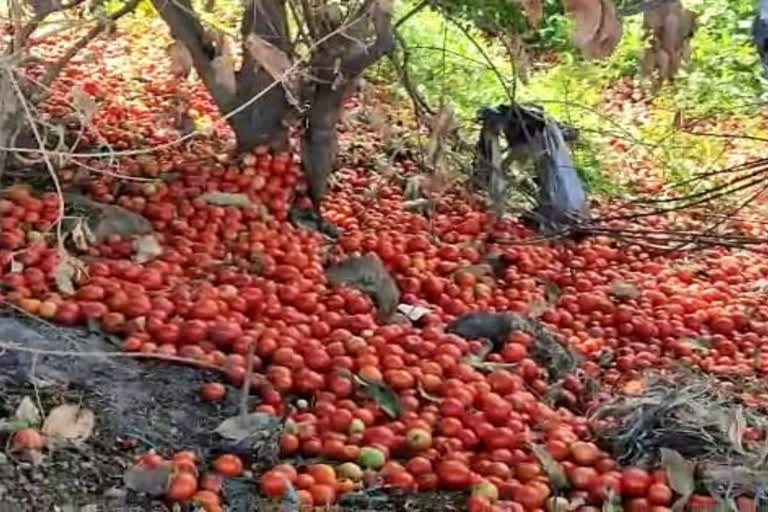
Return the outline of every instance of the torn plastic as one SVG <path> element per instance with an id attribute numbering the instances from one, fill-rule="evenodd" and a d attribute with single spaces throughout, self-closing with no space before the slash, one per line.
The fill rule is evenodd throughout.
<path id="1" fill-rule="evenodd" d="M 478 189 L 486 193 L 497 215 L 503 214 L 510 184 L 509 167 L 514 161 L 534 161 L 538 172 L 535 180 L 539 189 L 538 194 L 533 193 L 531 197 L 537 204 L 533 215 L 540 226 L 569 225 L 589 218 L 586 190 L 573 166 L 566 142 L 578 138 L 577 130 L 550 118 L 541 106 L 514 104 L 481 108 L 478 116 L 482 126 L 476 147 L 472 183 Z M 507 143 L 503 152 L 499 140 L 503 133 Z"/>
<path id="2" fill-rule="evenodd" d="M 535 212 L 539 218 L 539 223 L 550 227 L 576 224 L 589 220 L 590 216 L 589 205 L 586 191 L 581 179 L 576 170 L 561 130 L 554 122 L 549 122 L 543 130 L 544 152 L 536 164 L 538 186 L 539 190 Z"/>

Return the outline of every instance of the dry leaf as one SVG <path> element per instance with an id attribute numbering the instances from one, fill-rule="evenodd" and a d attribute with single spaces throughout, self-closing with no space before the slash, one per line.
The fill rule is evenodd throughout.
<path id="1" fill-rule="evenodd" d="M 82 114 L 85 119 L 86 123 L 91 123 L 93 117 L 98 110 L 98 106 L 93 97 L 84 91 L 79 84 L 72 88 L 70 95 L 72 102 L 76 109 Z"/>
<path id="2" fill-rule="evenodd" d="M 292 65 L 290 58 L 287 53 L 255 34 L 250 34 L 244 42 L 244 46 L 252 57 L 261 67 L 265 69 L 274 80 L 280 82 L 285 91 L 287 99 L 291 105 L 300 108 L 299 100 L 297 99 L 300 95 L 300 89 L 296 80 L 290 77 L 288 72 Z"/>
<path id="3" fill-rule="evenodd" d="M 95 238 L 91 230 L 86 223 L 81 219 L 75 226 L 70 233 L 73 242 L 76 248 L 80 251 L 86 251 Z"/>
<path id="4" fill-rule="evenodd" d="M 189 76 L 193 67 L 193 62 L 191 54 L 185 45 L 180 41 L 175 41 L 166 47 L 165 51 L 171 61 L 170 68 L 171 75 L 176 78 L 186 80 Z"/>
<path id="5" fill-rule="evenodd" d="M 211 61 L 211 66 L 213 70 L 216 83 L 225 90 L 228 94 L 233 95 L 236 93 L 236 83 L 234 65 L 232 58 L 228 56 L 218 56 Z"/>
<path id="6" fill-rule="evenodd" d="M 612 0 L 563 0 L 564 8 L 573 20 L 574 25 L 573 42 L 588 58 L 604 58 L 611 54 L 617 46 L 622 34 L 622 24 Z"/>
<path id="7" fill-rule="evenodd" d="M 19 273 L 23 272 L 24 268 L 24 264 L 19 261 L 13 258 L 12 257 L 10 264 L 10 272 L 13 273 Z"/>
<path id="8" fill-rule="evenodd" d="M 15 419 L 24 422 L 29 426 L 34 426 L 39 424 L 41 420 L 41 414 L 31 397 L 25 396 L 17 408 L 14 414 Z"/>
<path id="9" fill-rule="evenodd" d="M 524 10 L 529 23 L 533 28 L 538 27 L 542 20 L 543 16 L 543 9 L 542 0 L 516 0 L 517 2 Z"/>
<path id="10" fill-rule="evenodd" d="M 245 208 L 251 206 L 252 203 L 246 194 L 240 193 L 209 192 L 202 195 L 200 198 L 208 203 L 219 206 L 231 206 Z"/>
<path id="11" fill-rule="evenodd" d="M 39 15 L 41 14 L 50 13 L 62 8 L 61 0 L 25 0 L 33 9 L 35 13 Z"/>
<path id="12" fill-rule="evenodd" d="M 747 422 L 742 407 L 738 406 L 735 410 L 733 416 L 725 418 L 725 430 L 730 441 L 737 451 L 743 454 L 745 453 L 743 445 L 743 441 L 744 433 L 747 427 Z"/>
<path id="13" fill-rule="evenodd" d="M 262 38 L 255 34 L 251 34 L 246 38 L 245 45 L 252 57 L 276 80 L 283 80 L 287 71 L 291 66 L 291 61 L 289 57 L 286 53 Z"/>
<path id="14" fill-rule="evenodd" d="M 694 464 L 688 461 L 676 451 L 664 448 L 660 448 L 661 466 L 666 470 L 670 486 L 681 497 L 673 504 L 672 509 L 676 512 L 682 511 L 686 506 L 695 489 L 694 470 Z"/>
<path id="15" fill-rule="evenodd" d="M 539 445 L 531 443 L 531 449 L 533 453 L 539 461 L 543 470 L 546 474 L 554 488 L 554 490 L 560 492 L 568 489 L 570 484 L 563 467 L 545 448 Z"/>
<path id="16" fill-rule="evenodd" d="M 430 313 L 432 311 L 430 309 L 416 305 L 400 304 L 397 308 L 398 312 L 402 313 L 404 315 L 410 320 L 414 322 L 418 321 L 424 316 Z"/>
<path id="17" fill-rule="evenodd" d="M 68 259 L 62 259 L 54 269 L 53 274 L 54 280 L 59 291 L 65 295 L 72 295 L 75 291 L 73 282 L 77 274 L 77 269 Z"/>
<path id="18" fill-rule="evenodd" d="M 134 260 L 138 263 L 146 263 L 162 255 L 163 253 L 163 249 L 154 235 L 145 235 L 134 240 L 133 245 L 133 249 L 135 253 Z"/>
<path id="19" fill-rule="evenodd" d="M 165 494 L 172 474 L 172 465 L 168 462 L 152 468 L 142 464 L 137 464 L 128 469 L 124 475 L 123 479 L 126 486 L 133 491 L 146 494 L 152 496 L 161 496 Z"/>
<path id="20" fill-rule="evenodd" d="M 326 269 L 326 277 L 331 284 L 336 285 L 346 284 L 369 295 L 376 304 L 380 319 L 388 319 L 395 313 L 399 303 L 400 293 L 396 283 L 377 256 L 372 254 L 361 257 L 350 257 Z"/>
<path id="21" fill-rule="evenodd" d="M 56 440 L 77 443 L 81 443 L 89 438 L 95 426 L 95 415 L 91 410 L 72 404 L 64 404 L 53 408 L 45 420 L 42 427 L 42 432 L 49 437 L 49 443 L 51 444 Z"/>
<path id="22" fill-rule="evenodd" d="M 338 372 L 341 376 L 348 378 L 366 394 L 377 403 L 377 404 L 390 418 L 395 419 L 399 417 L 402 413 L 402 406 L 397 395 L 390 387 L 383 383 L 376 380 L 361 377 L 345 369 L 339 369 Z"/>
<path id="23" fill-rule="evenodd" d="M 546 299 L 542 298 L 538 298 L 531 302 L 528 308 L 528 316 L 532 318 L 538 318 L 551 308 L 551 306 Z"/>
<path id="24" fill-rule="evenodd" d="M 640 293 L 639 289 L 633 284 L 625 281 L 615 280 L 610 283 L 608 287 L 608 294 L 616 298 L 624 300 L 639 298 Z"/>
<path id="25" fill-rule="evenodd" d="M 461 267 L 452 273 L 451 276 L 453 278 L 460 273 L 467 273 L 479 277 L 494 275 L 494 271 L 492 265 L 488 263 L 479 263 L 477 264 Z"/>
<path id="26" fill-rule="evenodd" d="M 96 243 L 100 243 L 111 235 L 119 235 L 123 237 L 127 237 L 137 235 L 147 235 L 153 232 L 152 224 L 146 218 L 139 214 L 122 207 L 114 205 L 105 205 L 101 210 L 95 224 L 90 232 L 91 239 Z"/>
<path id="27" fill-rule="evenodd" d="M 239 442 L 262 432 L 277 429 L 281 424 L 280 418 L 276 416 L 264 413 L 252 413 L 244 416 L 240 415 L 229 418 L 223 421 L 214 431 L 222 437 Z"/>
<path id="28" fill-rule="evenodd" d="M 695 337 L 684 337 L 677 340 L 682 344 L 687 346 L 698 352 L 703 352 L 705 353 L 711 350 L 712 346 L 710 341 L 706 338 L 701 336 Z"/>

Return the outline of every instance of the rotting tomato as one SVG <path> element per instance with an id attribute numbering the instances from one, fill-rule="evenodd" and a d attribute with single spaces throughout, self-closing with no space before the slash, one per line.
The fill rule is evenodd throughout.
<path id="1" fill-rule="evenodd" d="M 260 479 L 260 487 L 263 494 L 269 497 L 274 497 L 283 496 L 288 488 L 290 482 L 288 477 L 283 472 L 276 470 L 271 470 L 263 474 Z"/>
<path id="2" fill-rule="evenodd" d="M 634 467 L 630 467 L 623 470 L 621 476 L 621 480 L 622 494 L 627 496 L 636 497 L 641 497 L 645 496 L 652 482 L 652 478 L 646 470 Z"/>
<path id="3" fill-rule="evenodd" d="M 196 475 L 188 472 L 177 472 L 170 479 L 166 492 L 166 498 L 170 501 L 185 501 L 191 499 L 195 494 L 197 492 L 198 484 Z"/>
<path id="4" fill-rule="evenodd" d="M 222 476 L 229 477 L 237 477 L 241 475 L 243 471 L 243 462 L 238 456 L 231 454 L 222 454 L 215 459 L 212 464 L 213 469 Z"/>

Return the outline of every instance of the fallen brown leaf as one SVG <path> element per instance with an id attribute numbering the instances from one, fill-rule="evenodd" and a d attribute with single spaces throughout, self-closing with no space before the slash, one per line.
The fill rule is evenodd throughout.
<path id="1" fill-rule="evenodd" d="M 88 439 L 91 435 L 95 426 L 95 414 L 89 409 L 73 404 L 63 404 L 52 409 L 42 425 L 42 433 L 49 437 L 49 445 L 53 445 L 57 442 L 69 442 L 77 444 L 83 442 Z"/>

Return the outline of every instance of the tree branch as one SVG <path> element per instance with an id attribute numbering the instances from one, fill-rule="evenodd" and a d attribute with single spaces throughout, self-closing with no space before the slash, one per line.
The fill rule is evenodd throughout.
<path id="1" fill-rule="evenodd" d="M 49 8 L 35 13 L 34 17 L 25 25 L 19 31 L 14 39 L 14 43 L 10 45 L 10 53 L 18 51 L 25 46 L 28 39 L 32 34 L 47 17 L 55 12 L 62 12 L 73 8 L 85 2 L 85 0 L 72 0 L 71 2 L 57 6 L 52 3 Z"/>
<path id="2" fill-rule="evenodd" d="M 294 0 L 288 0 L 288 3 L 291 13 L 298 28 L 296 38 L 291 44 L 294 49 L 299 40 L 303 39 L 307 47 L 311 46 L 313 37 L 309 28 L 311 21 L 308 17 L 303 24 L 302 19 L 298 8 L 294 2 Z"/>
<path id="3" fill-rule="evenodd" d="M 209 54 L 209 45 L 206 38 L 204 29 L 189 0 L 151 0 L 152 4 L 169 27 L 173 38 L 182 42 L 190 53 L 195 69 L 219 108 L 226 113 L 236 107 L 236 98 L 216 81 L 215 72 L 211 64 L 212 58 Z"/>
<path id="4" fill-rule="evenodd" d="M 414 7 L 407 13 L 403 16 L 395 23 L 394 28 L 397 29 L 405 23 L 412 17 L 417 14 L 425 8 L 430 5 L 430 0 L 423 0 Z"/>
<path id="5" fill-rule="evenodd" d="M 409 95 L 413 103 L 415 112 L 420 119 L 423 113 L 427 113 L 431 115 L 435 114 L 434 110 L 430 107 L 426 100 L 419 94 L 411 79 L 408 67 L 408 63 L 410 52 L 408 47 L 402 35 L 395 29 L 394 34 L 403 54 L 402 64 L 394 54 L 390 55 L 390 59 L 399 77 L 401 82 Z"/>
<path id="6" fill-rule="evenodd" d="M 98 36 L 113 23 L 128 14 L 134 11 L 141 0 L 128 0 L 120 9 L 111 14 L 105 19 L 99 19 L 96 26 L 92 27 L 84 36 L 75 43 L 63 54 L 61 58 L 48 69 L 40 82 L 42 86 L 47 88 L 58 76 L 67 64 L 78 52 L 84 48 L 94 39 Z"/>
<path id="7" fill-rule="evenodd" d="M 301 0 L 302 12 L 303 10 L 306 25 L 310 35 L 314 39 L 318 39 L 318 30 L 316 26 L 311 7 L 310 6 L 308 0 Z"/>
<path id="8" fill-rule="evenodd" d="M 380 1 L 377 1 L 370 7 L 376 36 L 374 43 L 362 50 L 359 50 L 350 55 L 346 56 L 342 59 L 342 68 L 346 79 L 357 78 L 364 70 L 384 55 L 393 51 L 395 47 L 395 38 L 391 21 L 392 13 L 382 7 Z"/>

